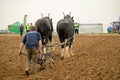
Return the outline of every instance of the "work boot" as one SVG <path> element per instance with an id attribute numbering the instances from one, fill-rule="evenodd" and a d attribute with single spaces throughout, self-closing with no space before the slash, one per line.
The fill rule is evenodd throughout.
<path id="1" fill-rule="evenodd" d="M 64 56 L 60 56 L 62 57 L 59 59 L 63 60 L 64 58 Z"/>
<path id="2" fill-rule="evenodd" d="M 25 70 L 25 73 L 28 77 L 29 74 L 29 70 Z"/>
<path id="3" fill-rule="evenodd" d="M 44 70 L 46 66 L 45 63 L 43 63 L 40 68 L 40 70 Z"/>
<path id="4" fill-rule="evenodd" d="M 37 72 L 35 71 L 33 71 L 32 70 L 31 75 L 33 75 Z"/>

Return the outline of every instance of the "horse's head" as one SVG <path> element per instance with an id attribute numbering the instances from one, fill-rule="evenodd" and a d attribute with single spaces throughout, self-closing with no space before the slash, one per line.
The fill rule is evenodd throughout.
<path id="1" fill-rule="evenodd" d="M 42 18 L 48 19 L 50 22 L 51 24 L 52 22 L 52 18 L 50 18 L 50 13 L 48 14 L 49 15 L 44 17 L 44 16 L 41 12 Z"/>
<path id="2" fill-rule="evenodd" d="M 43 19 L 44 18 L 50 19 L 49 16 L 50 18 L 50 14 L 49 12 L 48 16 L 43 17 L 45 16 L 41 13 Z"/>
<path id="3" fill-rule="evenodd" d="M 65 15 L 63 11 L 64 19 L 71 19 L 72 21 L 73 17 L 71 17 L 71 12 L 68 13 L 70 14 Z"/>

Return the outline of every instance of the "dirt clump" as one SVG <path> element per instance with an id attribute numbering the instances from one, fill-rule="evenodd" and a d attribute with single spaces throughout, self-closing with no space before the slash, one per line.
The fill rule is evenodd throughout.
<path id="1" fill-rule="evenodd" d="M 39 70 L 39 66 L 37 63 L 37 72 L 35 75 L 25 76 L 24 71 L 26 59 L 25 58 L 27 57 L 23 56 L 20 59 L 20 61 L 18 61 L 18 51 L 20 43 L 21 42 L 23 37 L 11 35 L 1 35 L 0 38 L 0 80 L 120 80 L 120 44 L 119 46 L 120 41 L 120 37 L 119 35 L 115 35 L 109 34 L 111 35 L 103 34 L 94 34 L 92 35 L 77 35 L 75 36 L 75 40 L 73 44 L 73 52 L 75 55 L 71 57 L 67 58 L 63 60 L 60 59 L 60 46 L 56 47 L 54 52 L 55 56 L 55 64 L 53 68 L 46 67 L 46 69 L 41 71 Z M 59 39 L 58 36 L 54 36 L 53 39 L 54 39 L 54 43 L 59 43 Z"/>

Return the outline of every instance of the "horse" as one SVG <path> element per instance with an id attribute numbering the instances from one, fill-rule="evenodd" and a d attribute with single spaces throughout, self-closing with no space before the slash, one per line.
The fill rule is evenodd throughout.
<path id="1" fill-rule="evenodd" d="M 74 55 L 72 51 L 72 45 L 74 37 L 74 25 L 72 21 L 73 21 L 73 17 L 71 17 L 71 12 L 67 15 L 66 16 L 63 12 L 64 18 L 64 19 L 59 20 L 57 23 L 57 33 L 59 37 L 60 43 L 64 43 L 66 44 L 62 44 L 61 47 L 61 59 L 69 57 L 73 55 Z M 70 52 L 68 50 L 69 48 Z M 65 41 L 66 39 L 66 43 Z"/>
<path id="2" fill-rule="evenodd" d="M 50 12 L 47 17 L 46 15 L 45 18 L 42 13 L 41 16 L 42 14 L 42 18 L 38 19 L 35 23 L 35 24 L 37 27 L 37 31 L 41 34 L 42 40 L 43 49 L 43 53 L 46 53 L 46 46 L 48 43 L 48 41 L 52 42 L 52 36 L 53 28 L 52 19 L 50 19 L 49 15 L 50 17 Z"/>

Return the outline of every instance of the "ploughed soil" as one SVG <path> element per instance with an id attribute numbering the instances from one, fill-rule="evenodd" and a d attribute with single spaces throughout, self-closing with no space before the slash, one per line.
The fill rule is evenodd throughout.
<path id="1" fill-rule="evenodd" d="M 25 56 L 19 57 L 18 54 L 19 47 L 20 43 L 21 42 L 23 37 L 21 37 L 18 35 L 11 35 L 5 34 L 7 35 L 0 35 L 0 80 L 120 80 L 120 35 L 116 34 L 80 34 L 75 36 L 75 41 L 74 39 L 72 50 L 73 48 L 73 52 L 75 55 L 68 58 L 66 58 L 62 60 L 60 58 L 60 50 L 61 52 L 60 46 L 56 46 L 54 51 L 55 61 L 53 68 L 50 68 L 47 63 L 47 65 L 45 70 L 41 70 L 39 69 L 40 67 L 37 63 L 36 66 L 36 71 L 37 71 L 35 75 L 32 75 L 26 76 L 24 71 L 26 62 L 26 58 Z M 59 39 L 57 35 L 53 37 L 54 41 L 54 43 L 58 44 L 59 43 Z M 23 52 L 25 50 L 24 48 Z"/>

